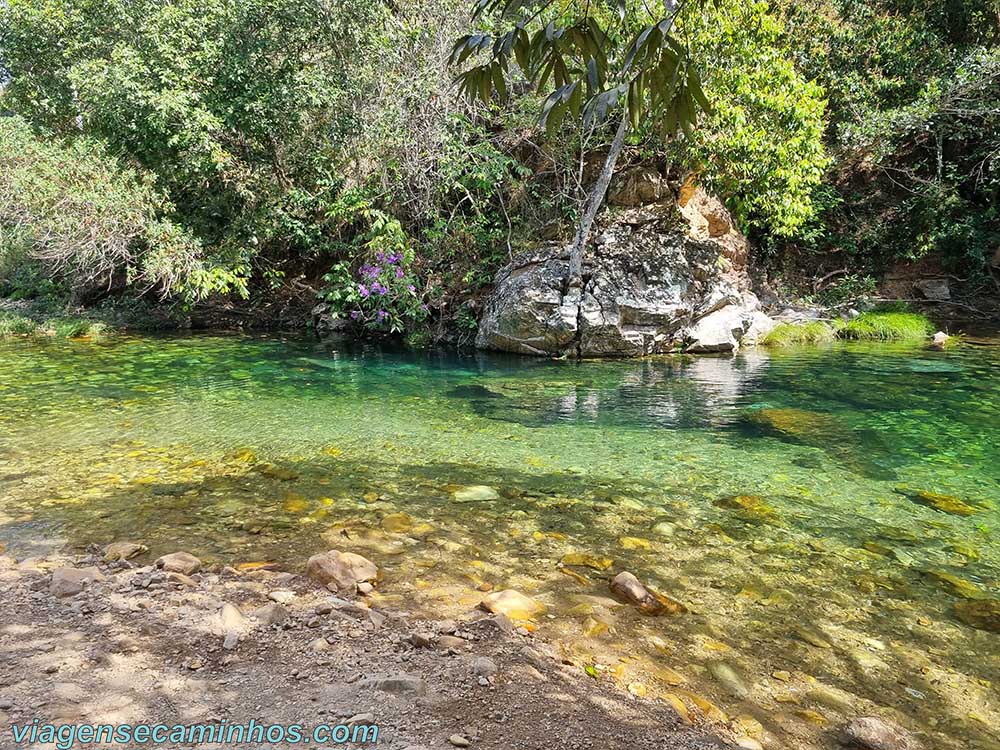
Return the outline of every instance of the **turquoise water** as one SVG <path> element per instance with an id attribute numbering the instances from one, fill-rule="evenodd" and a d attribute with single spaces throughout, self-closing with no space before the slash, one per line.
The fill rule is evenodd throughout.
<path id="1" fill-rule="evenodd" d="M 835 747 L 828 730 L 857 711 L 893 716 L 942 748 L 998 747 L 998 635 L 957 619 L 955 605 L 998 597 L 1000 576 L 1000 347 L 963 347 L 947 352 L 855 346 L 741 354 L 734 358 L 670 358 L 624 362 L 554 362 L 486 355 L 416 354 L 275 338 L 217 335 L 182 338 L 113 338 L 100 342 L 0 342 L 0 543 L 18 557 L 126 539 L 147 543 L 153 555 L 182 548 L 221 564 L 274 561 L 293 569 L 315 551 L 335 546 L 363 552 L 384 568 L 381 595 L 388 603 L 460 613 L 479 603 L 485 589 L 513 587 L 542 599 L 550 613 L 533 625 L 572 662 L 645 695 L 684 702 L 694 718 L 706 714 L 757 718 L 776 747 Z M 622 568 L 687 606 L 687 614 L 649 619 L 608 600 L 607 578 Z M 608 570 L 559 563 L 570 552 L 611 560 Z M 458 502 L 467 486 L 491 488 L 479 501 Z M 730 670 L 740 676 L 746 691 L 732 688 Z"/>

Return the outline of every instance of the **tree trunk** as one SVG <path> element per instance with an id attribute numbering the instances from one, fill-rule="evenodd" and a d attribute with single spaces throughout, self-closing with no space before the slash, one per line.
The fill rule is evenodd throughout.
<path id="1" fill-rule="evenodd" d="M 628 107 L 624 106 L 622 117 L 599 176 L 588 198 L 586 208 L 579 224 L 570 255 L 569 276 L 569 288 L 582 288 L 582 269 L 583 257 L 594 220 L 604 201 L 616 164 L 624 145 L 624 141 L 628 130 L 629 118 Z"/>

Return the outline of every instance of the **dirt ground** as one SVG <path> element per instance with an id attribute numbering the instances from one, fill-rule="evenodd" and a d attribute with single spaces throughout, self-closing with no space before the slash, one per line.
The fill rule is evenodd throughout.
<path id="1" fill-rule="evenodd" d="M 367 603 L 363 597 L 339 598 L 299 575 L 272 571 L 239 572 L 228 568 L 184 576 L 130 563 L 104 563 L 99 554 L 73 560 L 53 558 L 17 561 L 0 553 L 0 750 L 18 748 L 9 727 L 26 723 L 139 724 L 248 723 L 251 719 L 263 724 L 374 724 L 380 728 L 376 747 L 392 750 L 470 747 L 479 750 L 614 750 L 619 749 L 700 750 L 737 747 L 702 728 L 686 725 L 668 705 L 629 694 L 557 661 L 551 649 L 503 617 L 473 611 L 460 621 L 430 621 Z M 52 590 L 53 569 L 96 566 L 105 579 L 90 582 L 78 594 L 58 596 Z M 34 743 L 21 748 L 51 748 L 54 744 Z"/>

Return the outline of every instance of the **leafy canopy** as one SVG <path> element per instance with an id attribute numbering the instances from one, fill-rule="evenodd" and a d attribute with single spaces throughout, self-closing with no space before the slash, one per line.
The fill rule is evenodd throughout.
<path id="1" fill-rule="evenodd" d="M 694 0 L 666 1 L 662 16 L 654 16 L 643 4 L 642 9 L 630 8 L 626 0 L 594 0 L 583 5 L 558 3 L 554 0 L 476 0 L 472 22 L 484 26 L 493 20 L 497 26 L 514 24 L 496 32 L 481 31 L 462 36 L 453 47 L 452 65 L 462 65 L 480 53 L 487 53 L 486 61 L 473 65 L 458 76 L 461 90 L 468 96 L 488 102 L 494 97 L 503 100 L 509 96 L 511 84 L 517 85 L 515 71 L 545 99 L 541 109 L 541 122 L 550 133 L 559 127 L 567 114 L 582 118 L 585 130 L 602 123 L 621 101 L 626 104 L 630 128 L 637 129 L 643 120 L 655 122 L 664 136 L 673 135 L 679 127 L 690 136 L 699 111 L 712 109 L 685 46 L 675 34 L 675 24 Z"/>

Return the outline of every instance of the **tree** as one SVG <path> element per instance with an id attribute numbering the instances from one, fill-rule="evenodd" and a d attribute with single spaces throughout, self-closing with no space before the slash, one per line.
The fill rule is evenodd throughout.
<path id="1" fill-rule="evenodd" d="M 568 114 L 581 119 L 584 131 L 593 131 L 620 109 L 617 126 L 602 170 L 587 199 L 570 253 L 569 289 L 582 289 L 582 260 L 595 217 L 602 204 L 628 132 L 643 123 L 655 125 L 663 137 L 672 137 L 679 128 L 690 136 L 699 110 L 708 112 L 711 108 L 685 45 L 675 33 L 675 25 L 687 8 L 703 0 L 664 0 L 663 15 L 655 15 L 644 3 L 640 9 L 630 8 L 626 0 L 589 0 L 582 5 L 557 3 L 553 0 L 476 0 L 472 21 L 483 26 L 493 20 L 514 25 L 499 33 L 477 32 L 460 37 L 453 49 L 451 64 L 460 66 L 481 53 L 487 53 L 487 59 L 459 74 L 460 89 L 467 95 L 488 102 L 495 97 L 504 101 L 519 78 L 545 97 L 539 120 L 549 132 L 558 127 Z"/>

